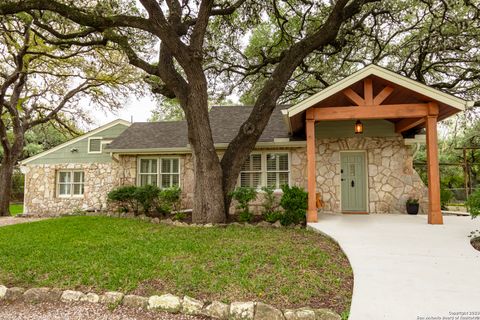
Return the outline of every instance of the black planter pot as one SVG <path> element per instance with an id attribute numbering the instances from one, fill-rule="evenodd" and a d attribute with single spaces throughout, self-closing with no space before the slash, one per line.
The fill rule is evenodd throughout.
<path id="1" fill-rule="evenodd" d="M 419 204 L 417 203 L 407 203 L 406 206 L 407 213 L 410 214 L 414 215 L 418 214 L 419 208 Z"/>

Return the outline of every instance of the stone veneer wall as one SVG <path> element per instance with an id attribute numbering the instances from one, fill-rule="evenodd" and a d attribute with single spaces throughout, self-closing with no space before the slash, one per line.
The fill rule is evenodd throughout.
<path id="1" fill-rule="evenodd" d="M 420 198 L 421 210 L 425 211 L 428 206 L 427 189 L 414 169 L 411 152 L 408 146 L 405 146 L 401 137 L 376 138 L 358 137 L 339 139 L 320 139 L 316 141 L 317 163 L 317 188 L 326 204 L 322 211 L 333 212 L 340 212 L 340 150 L 367 150 L 369 213 L 405 213 L 405 200 L 411 197 Z M 119 156 L 118 160 L 105 164 L 65 164 L 43 165 L 27 165 L 25 169 L 25 201 L 26 213 L 37 215 L 56 215 L 70 212 L 76 208 L 84 210 L 109 210 L 106 196 L 109 191 L 118 186 L 136 184 L 137 156 Z M 85 170 L 85 193 L 83 198 L 60 198 L 56 196 L 56 172 L 62 169 Z M 191 155 L 179 155 L 181 175 L 180 180 L 182 191 L 182 208 L 192 208 L 194 187 L 193 159 Z M 290 183 L 307 189 L 306 158 L 306 148 L 282 149 L 290 153 L 291 165 Z M 261 194 L 252 206 L 254 211 L 261 212 Z M 230 212 L 235 212 L 233 203 Z"/>
<path id="2" fill-rule="evenodd" d="M 425 213 L 428 207 L 428 190 L 413 167 L 413 156 L 409 146 L 404 145 L 403 137 L 358 137 L 353 138 L 331 139 L 317 139 L 316 146 L 317 192 L 321 193 L 325 206 L 322 211 L 331 212 L 341 212 L 340 175 L 340 151 L 347 150 L 367 151 L 368 177 L 368 196 L 370 213 L 405 213 L 405 202 L 409 197 L 420 198 L 420 212 Z M 306 148 L 292 154 L 292 183 L 306 188 L 307 184 L 306 177 Z"/>
<path id="3" fill-rule="evenodd" d="M 98 211 L 107 209 L 107 193 L 113 188 L 122 185 L 135 183 L 136 175 L 136 161 L 135 157 L 121 157 L 118 162 L 104 163 L 55 164 L 27 165 L 23 170 L 25 174 L 25 213 L 35 215 L 49 215 L 54 216 L 71 212 L 76 209 Z M 56 175 L 59 170 L 84 170 L 85 188 L 83 197 L 73 197 L 65 198 L 57 197 L 56 190 Z"/>

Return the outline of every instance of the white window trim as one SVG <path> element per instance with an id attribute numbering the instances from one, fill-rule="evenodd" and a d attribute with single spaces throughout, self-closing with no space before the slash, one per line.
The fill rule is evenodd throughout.
<path id="1" fill-rule="evenodd" d="M 267 186 L 267 172 L 288 172 L 288 185 L 291 185 L 291 152 L 287 150 L 267 150 L 265 151 L 254 151 L 250 153 L 250 155 L 257 154 L 261 154 L 261 185 L 256 190 L 259 192 L 263 192 L 260 188 Z M 283 170 L 277 171 L 267 171 L 267 154 L 287 154 L 288 158 L 288 171 Z M 237 179 L 237 187 L 241 186 L 240 185 L 240 173 Z M 275 188 L 274 191 L 276 193 L 282 192 L 281 188 Z M 257 171 L 239 171 L 242 172 L 259 172 Z"/>
<path id="2" fill-rule="evenodd" d="M 103 152 L 103 148 L 102 137 L 89 137 L 88 140 L 87 152 L 90 154 L 101 154 Z M 91 140 L 100 140 L 100 151 L 90 151 L 90 146 Z"/>
<path id="3" fill-rule="evenodd" d="M 84 170 L 68 169 L 61 169 L 57 171 L 56 176 L 55 186 L 56 190 L 56 194 L 57 198 L 84 198 L 85 190 L 85 172 Z M 69 172 L 71 175 L 70 189 L 70 193 L 69 195 L 65 194 L 60 194 L 60 173 L 62 173 L 63 172 Z M 80 195 L 77 195 L 73 194 L 74 187 L 74 174 L 75 172 L 79 172 L 83 173 L 83 179 L 82 181 L 84 193 Z"/>
<path id="4" fill-rule="evenodd" d="M 178 175 L 179 176 L 178 183 L 178 187 L 182 189 L 182 167 L 183 163 L 181 157 L 173 156 L 164 156 L 160 157 L 152 156 L 143 156 L 137 158 L 137 179 L 136 184 L 137 186 L 141 186 L 141 181 L 140 176 L 143 175 L 148 175 L 150 174 L 144 173 L 140 173 L 141 167 L 141 160 L 146 160 L 153 159 L 157 160 L 157 186 L 160 188 L 161 181 L 160 181 L 162 173 L 161 173 L 161 163 L 162 159 L 177 159 L 178 161 L 178 168 L 179 166 Z M 176 174 L 174 173 L 163 173 L 164 174 Z"/>

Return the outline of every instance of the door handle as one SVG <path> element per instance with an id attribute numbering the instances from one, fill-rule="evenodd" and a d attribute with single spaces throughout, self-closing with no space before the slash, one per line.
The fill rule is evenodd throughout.
<path id="1" fill-rule="evenodd" d="M 355 183 L 353 179 L 351 182 L 351 187 L 354 187 L 355 185 Z"/>

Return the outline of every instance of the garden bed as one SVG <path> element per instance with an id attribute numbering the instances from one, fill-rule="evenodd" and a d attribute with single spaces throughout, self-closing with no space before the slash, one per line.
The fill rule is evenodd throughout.
<path id="1" fill-rule="evenodd" d="M 471 244 L 476 250 L 480 251 L 480 237 L 476 237 L 478 238 L 475 238 L 471 240 Z"/>
<path id="2" fill-rule="evenodd" d="M 353 274 L 347 259 L 336 243 L 323 236 L 307 230 L 261 228 L 257 227 L 248 228 L 233 226 L 222 228 L 203 228 L 199 227 L 181 228 L 137 220 L 102 217 L 89 217 L 81 216 L 60 218 L 28 224 L 4 227 L 0 231 L 0 282 L 8 286 L 37 287 L 45 286 L 98 292 L 115 290 L 144 295 L 162 294 L 168 292 L 180 295 L 187 295 L 208 301 L 262 301 L 280 308 L 291 308 L 309 306 L 316 308 L 326 307 L 341 313 L 349 310 L 353 284 Z"/>

